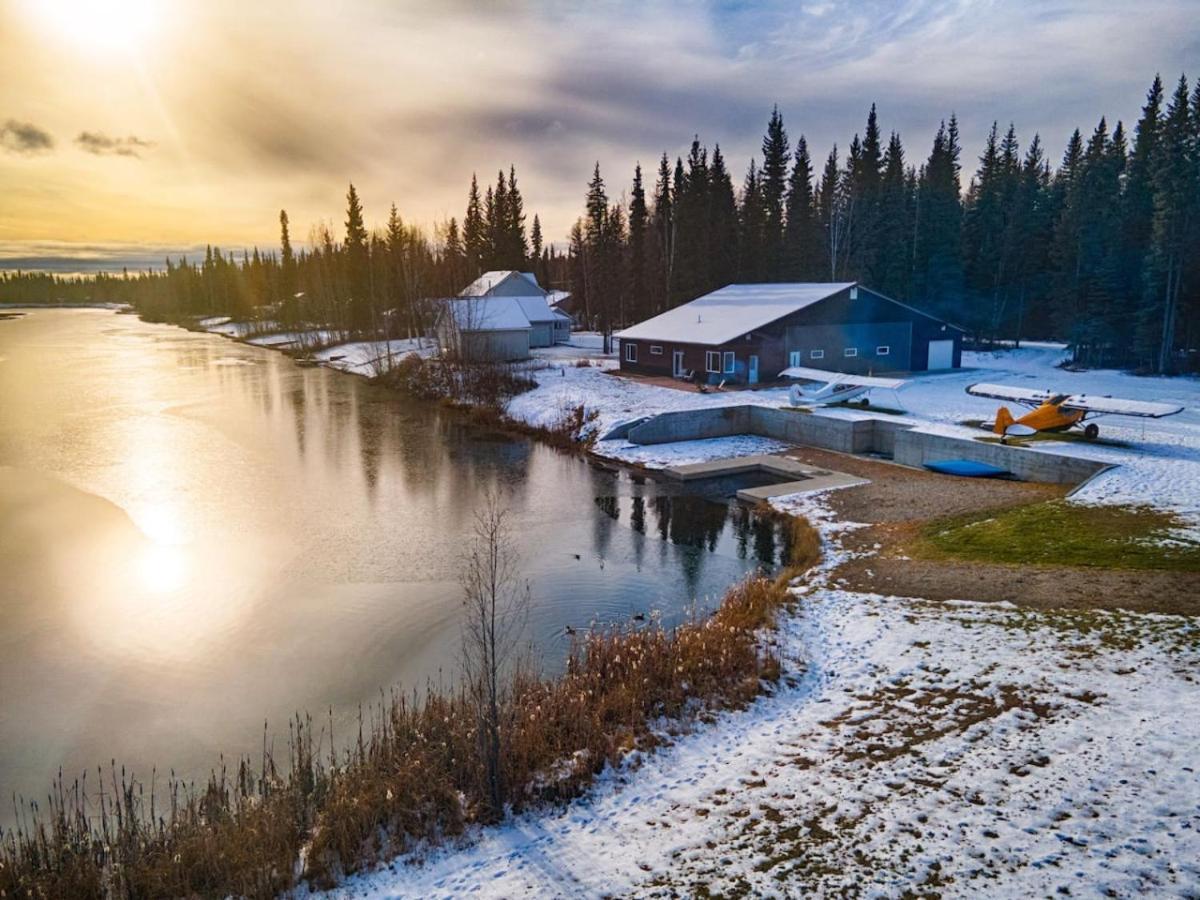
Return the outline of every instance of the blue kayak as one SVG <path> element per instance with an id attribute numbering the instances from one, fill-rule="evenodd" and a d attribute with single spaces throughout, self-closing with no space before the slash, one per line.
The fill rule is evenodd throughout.
<path id="1" fill-rule="evenodd" d="M 949 459 L 932 461 L 924 463 L 925 468 L 939 473 L 964 477 L 997 477 L 1010 476 L 1011 472 L 989 464 L 972 460 L 962 459 Z"/>

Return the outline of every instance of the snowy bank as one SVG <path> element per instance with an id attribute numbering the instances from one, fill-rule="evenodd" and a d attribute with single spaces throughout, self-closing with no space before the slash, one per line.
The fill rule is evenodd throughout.
<path id="1" fill-rule="evenodd" d="M 947 604 L 843 591 L 824 583 L 830 566 L 845 557 L 838 536 L 855 524 L 837 522 L 816 497 L 800 493 L 777 503 L 818 523 L 830 551 L 798 613 L 782 625 L 783 655 L 796 674 L 781 691 L 607 775 L 590 795 L 553 814 L 523 816 L 457 844 L 350 880 L 334 894 L 345 897 L 661 896 L 710 892 L 783 897 L 847 892 L 892 897 L 923 889 L 949 896 L 1092 893 L 1193 896 L 1200 885 L 1200 719 L 1191 714 L 1200 696 L 1194 673 L 1200 658 L 1200 629 L 1194 619 L 1087 612 L 1032 613 L 1004 604 Z"/>

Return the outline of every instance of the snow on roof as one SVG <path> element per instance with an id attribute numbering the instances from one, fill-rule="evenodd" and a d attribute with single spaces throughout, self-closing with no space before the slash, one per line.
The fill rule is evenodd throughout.
<path id="1" fill-rule="evenodd" d="M 536 277 L 529 273 L 521 273 L 514 270 L 492 270 L 484 273 L 460 292 L 459 296 L 470 297 L 486 296 L 496 289 L 500 284 L 513 277 L 520 278 L 530 283 L 532 287 L 540 291 L 541 287 L 537 284 Z"/>
<path id="2" fill-rule="evenodd" d="M 712 345 L 723 344 L 822 300 L 852 286 L 851 283 L 787 283 L 730 285 L 628 328 L 616 335 L 622 339 L 652 339 Z"/>
<path id="3" fill-rule="evenodd" d="M 510 298 L 517 302 L 528 319 L 532 323 L 541 323 L 554 321 L 554 314 L 543 296 L 523 296 Z M 503 298 L 489 298 L 488 302 Z"/>
<path id="4" fill-rule="evenodd" d="M 553 308 L 552 313 L 556 320 L 569 322 L 573 321 L 571 316 L 561 311 Z"/>
<path id="5" fill-rule="evenodd" d="M 489 331 L 522 330 L 531 328 L 530 320 L 523 310 L 520 300 L 528 298 L 496 297 L 471 297 L 467 298 L 454 298 L 447 301 L 447 308 L 459 331 Z"/>
<path id="6" fill-rule="evenodd" d="M 557 290 L 549 290 L 546 296 L 547 301 L 551 307 L 556 306 L 570 297 L 571 293 L 567 291 Z"/>

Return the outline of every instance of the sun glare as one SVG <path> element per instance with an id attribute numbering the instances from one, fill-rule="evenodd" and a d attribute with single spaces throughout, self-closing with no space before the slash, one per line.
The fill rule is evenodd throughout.
<path id="1" fill-rule="evenodd" d="M 36 16 L 54 35 L 68 40 L 78 47 L 99 51 L 134 50 L 150 37 L 159 22 L 159 5 L 152 0 L 34 0 L 28 5 Z"/>
<path id="2" fill-rule="evenodd" d="M 144 589 L 154 594 L 165 594 L 179 591 L 185 584 L 188 578 L 187 565 L 187 558 L 184 551 L 179 547 L 167 545 L 151 544 L 144 549 L 138 563 L 138 570 Z"/>

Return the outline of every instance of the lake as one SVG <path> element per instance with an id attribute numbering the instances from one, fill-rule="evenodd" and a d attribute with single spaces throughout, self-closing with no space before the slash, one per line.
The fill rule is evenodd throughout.
<path id="1" fill-rule="evenodd" d="M 353 376 L 297 366 L 283 354 L 100 310 L 40 310 L 0 322 L 0 791 L 41 798 L 60 765 L 69 777 L 115 758 L 148 779 L 151 765 L 201 778 L 216 762 L 260 749 L 264 725 L 282 743 L 289 714 L 304 709 L 348 738 L 360 706 L 390 688 L 452 682 L 459 663 L 460 562 L 487 493 L 500 492 L 532 598 L 528 635 L 545 672 L 560 666 L 569 645 L 568 626 L 581 630 L 593 623 L 633 626 L 637 613 L 673 624 L 709 607 L 745 572 L 776 564 L 782 547 L 775 526 L 730 500 L 734 484 L 718 482 L 685 489 L 478 425 L 457 411 L 406 399 Z"/>

